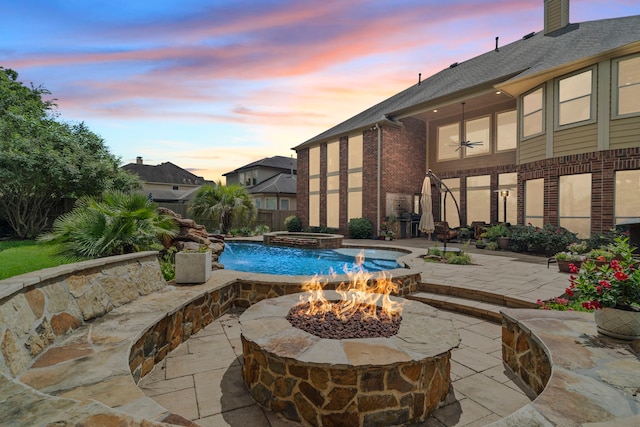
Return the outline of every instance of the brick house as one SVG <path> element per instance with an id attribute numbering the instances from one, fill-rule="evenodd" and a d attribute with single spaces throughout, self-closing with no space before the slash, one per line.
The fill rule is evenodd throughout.
<path id="1" fill-rule="evenodd" d="M 640 16 L 635 16 L 569 24 L 569 0 L 544 0 L 544 30 L 524 35 L 521 39 L 501 47 L 496 39 L 495 49 L 463 62 L 456 63 L 295 147 L 298 159 L 298 215 L 305 226 L 327 226 L 346 232 L 350 218 L 366 217 L 378 228 L 388 215 L 400 216 L 419 211 L 419 195 L 424 176 L 430 170 L 449 188 L 460 206 L 459 218 L 451 197 L 446 199 L 439 185 L 432 186 L 434 218 L 447 220 L 452 227 L 475 221 L 525 223 L 561 225 L 583 237 L 608 230 L 620 221 L 640 215 Z M 509 190 L 505 201 L 499 192 Z"/>

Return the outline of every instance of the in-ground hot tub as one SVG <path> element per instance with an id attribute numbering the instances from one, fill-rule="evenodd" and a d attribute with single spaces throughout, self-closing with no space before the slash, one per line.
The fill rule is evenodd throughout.
<path id="1" fill-rule="evenodd" d="M 314 233 L 292 232 L 286 232 L 281 231 L 268 233 L 263 235 L 263 243 L 266 245 L 271 245 L 313 249 L 336 249 L 342 246 L 344 236 L 339 234 Z"/>
<path id="2" fill-rule="evenodd" d="M 324 426 L 342 425 L 357 426 L 388 426 L 423 420 L 443 402 L 449 392 L 450 382 L 450 350 L 460 344 L 460 338 L 451 321 L 440 317 L 437 309 L 423 304 L 394 297 L 389 298 L 403 305 L 401 324 L 397 334 L 387 338 L 326 339 L 318 337 L 294 327 L 286 318 L 291 309 L 300 302 L 300 293 L 261 301 L 249 308 L 240 316 L 243 350 L 243 377 L 252 398 L 264 407 L 305 425 Z M 340 301 L 342 297 L 336 291 L 324 291 L 325 297 L 332 301 Z"/>

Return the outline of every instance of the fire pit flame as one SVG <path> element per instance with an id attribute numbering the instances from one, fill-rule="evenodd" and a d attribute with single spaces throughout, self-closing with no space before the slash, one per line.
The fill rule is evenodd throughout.
<path id="1" fill-rule="evenodd" d="M 350 279 L 347 283 L 343 282 L 336 288 L 336 292 L 343 298 L 340 302 L 333 302 L 326 299 L 323 290 L 327 282 L 321 283 L 317 275 L 303 285 L 306 294 L 300 297 L 300 304 L 307 303 L 308 309 L 305 314 L 309 316 L 325 315 L 330 312 L 344 322 L 358 313 L 362 319 L 370 319 L 387 320 L 395 316 L 401 315 L 402 309 L 402 303 L 390 300 L 390 293 L 398 293 L 398 287 L 385 272 L 381 272 L 374 280 L 374 274 L 366 272 L 361 268 L 364 261 L 364 256 L 362 252 L 356 258 L 356 268 L 346 272 Z M 379 317 L 377 307 L 380 300 L 382 311 L 387 316 Z"/>

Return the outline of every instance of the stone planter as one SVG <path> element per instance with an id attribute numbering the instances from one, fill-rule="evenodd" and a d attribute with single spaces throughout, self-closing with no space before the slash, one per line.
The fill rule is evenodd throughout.
<path id="1" fill-rule="evenodd" d="M 175 253 L 175 267 L 176 275 L 175 280 L 177 284 L 196 284 L 206 282 L 211 276 L 212 267 L 211 252 L 183 252 Z"/>
<path id="2" fill-rule="evenodd" d="M 599 333 L 612 337 L 625 340 L 633 340 L 640 339 L 640 312 L 623 310 L 612 308 L 605 308 L 594 311 L 595 322 Z"/>

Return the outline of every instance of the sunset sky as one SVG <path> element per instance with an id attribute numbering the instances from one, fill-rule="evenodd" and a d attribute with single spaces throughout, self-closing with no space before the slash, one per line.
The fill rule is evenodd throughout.
<path id="1" fill-rule="evenodd" d="M 496 35 L 503 46 L 543 27 L 543 0 L 494 0 L 490 1 L 426 0 L 251 0 L 23 0 L 2 8 L 0 31 L 0 67 L 15 69 L 25 84 L 44 85 L 58 100 L 60 119 L 73 122 L 84 121 L 126 165 L 141 155 L 147 165 L 170 161 L 207 179 L 218 180 L 223 173 L 264 157 L 296 155 L 291 148 L 417 82 L 419 72 L 425 78 L 449 66 L 493 49 Z M 572 0 L 569 21 L 577 22 L 640 14 L 639 0 Z"/>

